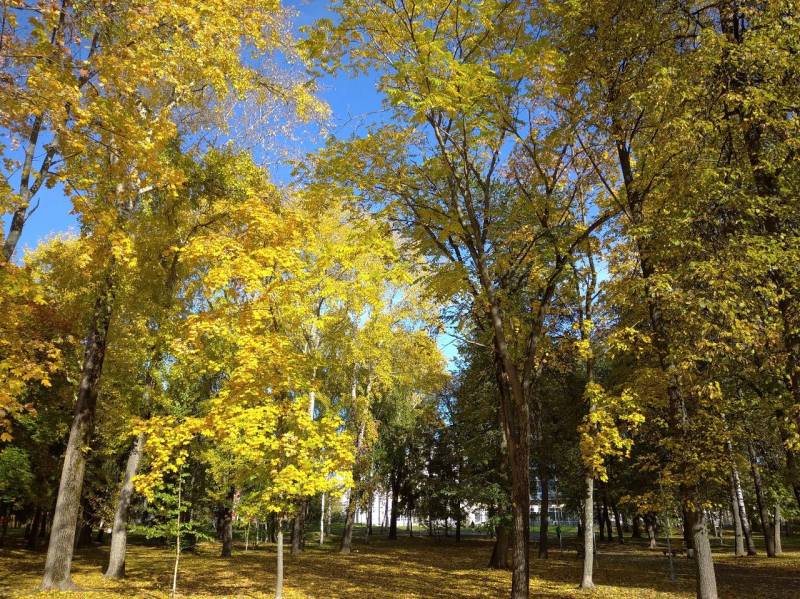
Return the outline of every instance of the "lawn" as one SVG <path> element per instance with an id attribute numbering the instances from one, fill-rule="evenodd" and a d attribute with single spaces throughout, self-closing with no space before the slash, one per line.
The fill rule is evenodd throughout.
<path id="1" fill-rule="evenodd" d="M 350 556 L 339 555 L 332 544 L 321 547 L 309 541 L 305 553 L 297 557 L 286 556 L 286 598 L 358 598 L 369 599 L 424 598 L 488 598 L 507 596 L 511 573 L 485 569 L 492 542 L 473 537 L 456 544 L 453 538 L 404 537 L 395 542 L 375 538 L 369 545 L 358 543 Z M 602 598 L 694 597 L 692 563 L 685 558 L 676 558 L 676 583 L 669 580 L 668 562 L 661 551 L 648 551 L 642 544 L 629 542 L 622 546 L 615 543 L 601 544 L 595 579 L 598 586 L 591 596 Z M 180 567 L 179 594 L 184 597 L 271 597 L 274 582 L 274 545 L 264 545 L 246 552 L 238 545 L 232 559 L 219 558 L 217 544 L 202 544 L 196 554 L 185 554 Z M 73 580 L 81 588 L 80 597 L 134 597 L 149 598 L 168 597 L 174 556 L 167 549 L 134 544 L 129 549 L 126 580 L 118 582 L 104 579 L 101 574 L 109 550 L 106 545 L 78 551 L 73 566 Z M 786 539 L 784 556 L 771 560 L 763 556 L 734 559 L 727 547 L 716 550 L 717 576 L 721 598 L 797 598 L 800 594 L 800 537 Z M 572 548 L 575 537 L 571 537 L 562 554 L 557 547 L 548 560 L 531 559 L 531 589 L 533 597 L 559 598 L 588 596 L 575 588 L 580 576 L 581 564 Z M 12 540 L 10 546 L 0 550 L 0 597 L 34 597 L 57 596 L 36 592 L 44 561 L 44 552 L 22 549 Z"/>

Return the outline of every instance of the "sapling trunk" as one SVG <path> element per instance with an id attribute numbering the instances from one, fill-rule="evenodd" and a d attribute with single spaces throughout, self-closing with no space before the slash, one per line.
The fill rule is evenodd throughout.
<path id="1" fill-rule="evenodd" d="M 583 544 L 584 548 L 583 559 L 583 573 L 580 587 L 584 589 L 594 589 L 593 576 L 594 548 L 594 524 L 593 519 L 594 513 L 593 480 L 593 476 L 587 476 L 584 480 L 585 488 L 583 516 Z"/>
<path id="2" fill-rule="evenodd" d="M 283 519 L 281 516 L 276 523 L 276 580 L 275 599 L 282 599 L 283 592 L 284 564 L 283 530 Z"/>

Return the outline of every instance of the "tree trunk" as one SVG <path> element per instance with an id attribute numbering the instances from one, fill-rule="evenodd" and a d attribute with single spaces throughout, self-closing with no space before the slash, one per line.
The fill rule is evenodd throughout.
<path id="1" fill-rule="evenodd" d="M 325 516 L 325 492 L 321 496 L 321 508 L 319 526 L 319 544 L 322 545 L 324 544 L 324 538 L 325 524 L 324 520 Z"/>
<path id="2" fill-rule="evenodd" d="M 111 278 L 108 274 L 104 287 L 95 303 L 92 320 L 87 337 L 75 412 L 65 453 L 49 543 L 42 586 L 42 590 L 70 590 L 75 588 L 70 577 L 76 526 L 78 517 L 86 463 L 85 448 L 90 447 L 94 426 L 98 387 L 105 355 L 113 298 Z"/>
<path id="3" fill-rule="evenodd" d="M 645 518 L 646 525 L 649 542 L 649 549 L 653 550 L 657 548 L 656 524 L 656 520 L 654 514 L 648 514 Z"/>
<path id="4" fill-rule="evenodd" d="M 374 498 L 374 493 L 371 492 L 369 497 L 367 517 L 366 528 L 366 534 L 367 540 L 372 535 L 373 531 L 373 520 Z"/>
<path id="5" fill-rule="evenodd" d="M 772 528 L 773 536 L 774 555 L 778 556 L 782 555 L 781 528 L 781 511 L 780 504 L 776 503 L 774 507 L 774 523 Z"/>
<path id="6" fill-rule="evenodd" d="M 348 501 L 345 517 L 345 524 L 340 546 L 340 554 L 348 554 L 351 552 L 352 540 L 352 534 L 355 517 L 355 513 L 357 506 L 357 489 L 360 478 L 361 469 L 359 461 L 363 448 L 365 433 L 365 422 L 361 422 L 359 426 L 355 450 L 355 460 L 353 468 L 353 486 L 350 491 Z"/>
<path id="7" fill-rule="evenodd" d="M 137 472 L 140 461 L 145 440 L 145 433 L 140 433 L 137 438 L 128 457 L 122 485 L 119 495 L 113 524 L 109 560 L 105 576 L 110 578 L 117 579 L 124 577 L 127 540 L 127 527 L 129 515 L 129 509 L 134 490 L 133 479 Z"/>
<path id="8" fill-rule="evenodd" d="M 38 536 L 40 524 L 43 518 L 41 508 L 37 506 L 34 513 L 34 517 L 30 526 L 30 528 L 26 535 L 27 539 L 27 547 L 32 550 L 36 550 L 38 543 Z M 9 518 L 7 514 L 4 519 L 4 523 Z M 5 530 L 4 535 L 5 537 Z"/>
<path id="9" fill-rule="evenodd" d="M 230 488 L 227 498 L 226 503 L 221 511 L 221 538 L 222 542 L 221 557 L 228 558 L 232 557 L 233 539 L 233 528 L 232 524 L 233 516 L 233 502 L 235 494 L 235 489 Z"/>
<path id="10" fill-rule="evenodd" d="M 742 530 L 745 540 L 748 555 L 756 555 L 757 551 L 755 547 L 747 514 L 739 474 L 735 464 L 732 467 L 732 482 L 741 523 Z"/>
<path id="11" fill-rule="evenodd" d="M 642 539 L 641 530 L 641 516 L 637 514 L 633 516 L 632 527 L 632 535 L 631 535 L 633 539 Z"/>
<path id="12" fill-rule="evenodd" d="M 735 539 L 734 546 L 734 553 L 737 558 L 746 555 L 742 525 L 735 490 L 731 479 L 730 491 L 731 489 L 731 510 L 733 518 Z"/>
<path id="13" fill-rule="evenodd" d="M 283 594 L 284 565 L 283 530 L 282 518 L 279 518 L 276 524 L 276 582 L 275 599 L 281 599 Z"/>
<path id="14" fill-rule="evenodd" d="M 540 464 L 540 483 L 541 489 L 539 538 L 538 549 L 538 555 L 539 559 L 544 559 L 548 558 L 549 533 L 549 473 L 546 464 Z"/>
<path id="15" fill-rule="evenodd" d="M 350 490 L 345 516 L 345 520 L 343 533 L 340 545 L 340 553 L 344 554 L 348 554 L 351 552 L 352 542 L 352 533 L 354 524 L 356 507 L 356 496 L 355 487 Z"/>
<path id="16" fill-rule="evenodd" d="M 612 504 L 612 509 L 614 516 L 618 540 L 620 544 L 624 544 L 624 537 L 621 518 L 620 513 L 616 504 Z"/>
<path id="17" fill-rule="evenodd" d="M 689 519 L 690 515 L 688 510 L 684 508 L 682 512 L 682 529 L 685 549 L 689 558 L 693 557 L 694 549 L 694 541 L 692 525 Z"/>
<path id="18" fill-rule="evenodd" d="M 747 446 L 753 480 L 755 491 L 756 499 L 762 530 L 764 536 L 766 552 L 768 557 L 775 557 L 774 537 L 770 525 L 770 514 L 763 495 L 763 485 L 760 470 L 756 461 L 757 457 L 752 443 L 748 442 Z"/>
<path id="19" fill-rule="evenodd" d="M 583 516 L 583 573 L 580 588 L 585 589 L 594 589 L 593 576 L 594 548 L 594 524 L 593 519 L 594 513 L 593 480 L 593 476 L 587 476 L 584 480 L 585 486 L 585 490 Z"/>
<path id="20" fill-rule="evenodd" d="M 301 503 L 298 507 L 295 515 L 292 520 L 292 536 L 291 555 L 295 556 L 300 554 L 302 549 L 304 503 Z"/>
<path id="21" fill-rule="evenodd" d="M 602 508 L 599 504 L 597 507 L 597 517 L 599 528 L 599 541 L 602 542 L 605 540 L 605 526 L 602 513 Z"/>
<path id="22" fill-rule="evenodd" d="M 388 538 L 391 540 L 397 540 L 397 523 L 399 515 L 399 505 L 398 505 L 400 481 L 399 480 L 399 473 L 394 472 L 390 478 L 391 488 L 391 508 L 389 524 L 389 531 Z"/>
<path id="23" fill-rule="evenodd" d="M 458 507 L 458 511 L 455 523 L 455 538 L 456 542 L 461 542 L 461 533 L 462 517 L 460 505 Z M 776 510 L 778 509 L 776 505 Z"/>
<path id="24" fill-rule="evenodd" d="M 601 525 L 604 523 L 606 527 L 606 536 L 609 543 L 613 537 L 612 526 L 610 517 L 609 510 L 607 495 L 607 491 L 604 490 L 602 502 L 602 520 Z"/>
<path id="25" fill-rule="evenodd" d="M 716 580 L 711 549 L 706 527 L 704 515 L 694 510 L 687 510 L 687 519 L 692 532 L 696 569 L 696 591 L 698 599 L 717 599 L 717 593 Z"/>
<path id="26" fill-rule="evenodd" d="M 498 525 L 496 528 L 496 537 L 491 557 L 489 563 L 489 568 L 500 569 L 509 569 L 508 555 L 510 532 L 508 527 L 504 525 Z"/>

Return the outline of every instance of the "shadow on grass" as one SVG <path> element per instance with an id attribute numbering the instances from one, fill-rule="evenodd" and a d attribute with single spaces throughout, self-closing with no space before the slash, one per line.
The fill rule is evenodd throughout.
<path id="1" fill-rule="evenodd" d="M 321 548 L 310 540 L 303 555 L 286 557 L 287 597 L 396 599 L 401 598 L 481 598 L 506 596 L 510 585 L 510 572 L 489 570 L 485 566 L 493 544 L 489 540 L 470 538 L 458 544 L 451 538 L 404 537 L 395 542 L 374 538 L 370 544 L 356 543 L 350 556 L 339 555 L 331 543 Z M 629 542 L 624 545 L 609 543 L 600 545 L 595 574 L 597 588 L 591 597 L 692 597 L 694 593 L 694 564 L 684 557 L 675 558 L 676 583 L 669 580 L 668 560 L 660 550 L 648 551 L 643 544 Z M 216 544 L 203 544 L 196 553 L 183 555 L 178 584 L 182 596 L 270 596 L 274 588 L 275 547 L 267 544 L 246 552 L 238 545 L 232 559 L 219 558 Z M 109 553 L 107 547 L 93 547 L 77 551 L 73 566 L 73 579 L 84 591 L 72 597 L 165 597 L 170 587 L 174 554 L 167 548 L 130 545 L 125 581 L 108 581 L 101 576 Z M 786 599 L 798 597 L 800 586 L 800 552 L 792 542 L 786 555 L 778 559 L 732 557 L 729 547 L 716 553 L 717 577 L 721 597 Z M 574 550 L 574 539 L 565 543 L 563 552 L 552 548 L 548 560 L 531 559 L 531 596 L 553 598 L 583 596 L 576 588 L 583 567 Z M 40 580 L 45 554 L 14 546 L 0 550 L 0 596 L 31 596 Z"/>

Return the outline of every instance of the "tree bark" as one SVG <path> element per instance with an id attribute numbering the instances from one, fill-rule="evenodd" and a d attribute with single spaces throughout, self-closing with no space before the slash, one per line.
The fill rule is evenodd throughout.
<path id="1" fill-rule="evenodd" d="M 549 537 L 548 533 L 549 525 L 549 472 L 546 464 L 540 463 L 540 478 L 541 490 L 539 540 L 538 547 L 538 555 L 539 559 L 544 559 L 548 558 L 548 553 Z"/>
<path id="2" fill-rule="evenodd" d="M 107 339 L 112 310 L 113 296 L 113 283 L 110 275 L 106 275 L 103 287 L 95 303 L 92 319 L 86 341 L 81 377 L 77 397 L 77 405 L 66 448 L 49 543 L 42 586 L 42 590 L 70 590 L 75 588 L 70 577 L 76 526 L 78 517 L 86 463 L 85 448 L 89 447 L 94 429 L 98 387 L 107 345 Z"/>
<path id="3" fill-rule="evenodd" d="M 649 542 L 649 549 L 653 550 L 657 548 L 656 521 L 654 514 L 649 514 L 645 516 L 645 520 Z"/>
<path id="4" fill-rule="evenodd" d="M 731 491 L 731 510 L 733 518 L 735 539 L 734 546 L 734 553 L 736 557 L 746 556 L 743 531 L 737 498 L 732 478 L 731 479 L 730 489 Z"/>
<path id="5" fill-rule="evenodd" d="M 696 590 L 698 599 L 717 599 L 717 586 L 711 549 L 703 513 L 692 510 L 687 510 L 687 519 L 692 532 L 693 542 L 695 553 L 696 575 Z"/>
<path id="6" fill-rule="evenodd" d="M 748 518 L 740 479 L 738 470 L 734 464 L 732 467 L 732 481 L 743 534 L 744 536 L 748 555 L 756 555 L 757 551 L 755 547 Z"/>
<path id="7" fill-rule="evenodd" d="M 393 472 L 390 478 L 391 488 L 391 507 L 388 538 L 391 540 L 397 540 L 397 525 L 399 514 L 399 504 L 398 506 L 400 481 L 399 480 L 399 473 Z"/>
<path id="8" fill-rule="evenodd" d="M 275 599 L 281 599 L 283 594 L 284 564 L 283 527 L 282 518 L 279 518 L 275 526 L 276 530 L 276 582 Z"/>
<path id="9" fill-rule="evenodd" d="M 359 460 L 363 450 L 366 423 L 362 421 L 359 426 L 358 433 L 356 440 L 355 462 L 353 468 L 353 487 L 350 491 L 346 511 L 344 529 L 340 545 L 340 554 L 348 554 L 351 552 L 352 540 L 352 534 L 355 517 L 355 513 L 357 506 L 357 488 L 360 477 L 361 470 Z"/>
<path id="10" fill-rule="evenodd" d="M 490 556 L 489 567 L 495 569 L 508 569 L 510 565 L 508 561 L 508 551 L 509 547 L 510 531 L 508 527 L 504 525 L 498 525 L 496 528 L 496 537 L 491 557 Z"/>
<path id="11" fill-rule="evenodd" d="M 41 508 L 37 506 L 35 510 L 33 519 L 29 530 L 26 535 L 27 539 L 27 547 L 32 550 L 36 550 L 38 543 L 38 537 L 40 524 L 43 517 Z M 9 515 L 5 515 L 4 522 L 8 519 Z M 5 537 L 5 530 L 4 535 Z"/>
<path id="12" fill-rule="evenodd" d="M 233 528 L 232 524 L 233 514 L 233 502 L 235 494 L 235 490 L 231 487 L 221 514 L 221 538 L 222 542 L 221 557 L 228 558 L 232 556 L 233 536 Z"/>
<path id="13" fill-rule="evenodd" d="M 763 495 L 763 485 L 760 470 L 757 464 L 757 457 L 752 443 L 748 442 L 747 446 L 749 459 L 750 463 L 760 521 L 765 542 L 766 553 L 768 557 L 775 557 L 774 537 L 770 524 L 770 514 Z"/>
<path id="14" fill-rule="evenodd" d="M 297 509 L 297 512 L 292 520 L 292 536 L 291 555 L 295 556 L 300 554 L 302 549 L 302 539 L 304 532 L 303 530 L 304 526 L 304 513 L 305 503 L 301 502 Z"/>
<path id="15" fill-rule="evenodd" d="M 772 528 L 773 536 L 774 555 L 778 556 L 782 555 L 781 528 L 781 511 L 780 504 L 776 503 L 774 507 L 774 523 Z"/>
<path id="16" fill-rule="evenodd" d="M 641 530 L 641 516 L 637 514 L 633 516 L 632 527 L 632 539 L 642 539 Z"/>
<path id="17" fill-rule="evenodd" d="M 124 578 L 125 573 L 125 565 L 127 541 L 127 528 L 130 504 L 134 491 L 133 479 L 137 472 L 140 461 L 145 440 L 145 433 L 140 433 L 137 438 L 128 457 L 124 474 L 122 486 L 119 493 L 112 531 L 109 561 L 105 576 L 114 579 Z"/>
<path id="18" fill-rule="evenodd" d="M 622 523 L 620 513 L 618 508 L 616 504 L 612 504 L 612 509 L 614 516 L 618 540 L 620 544 L 624 544 L 624 537 Z"/>
<path id="19" fill-rule="evenodd" d="M 594 589 L 593 576 L 594 550 L 594 496 L 593 492 L 594 482 L 592 476 L 586 476 L 584 480 L 585 486 L 585 490 L 583 512 L 583 573 L 580 588 L 585 589 Z"/>

